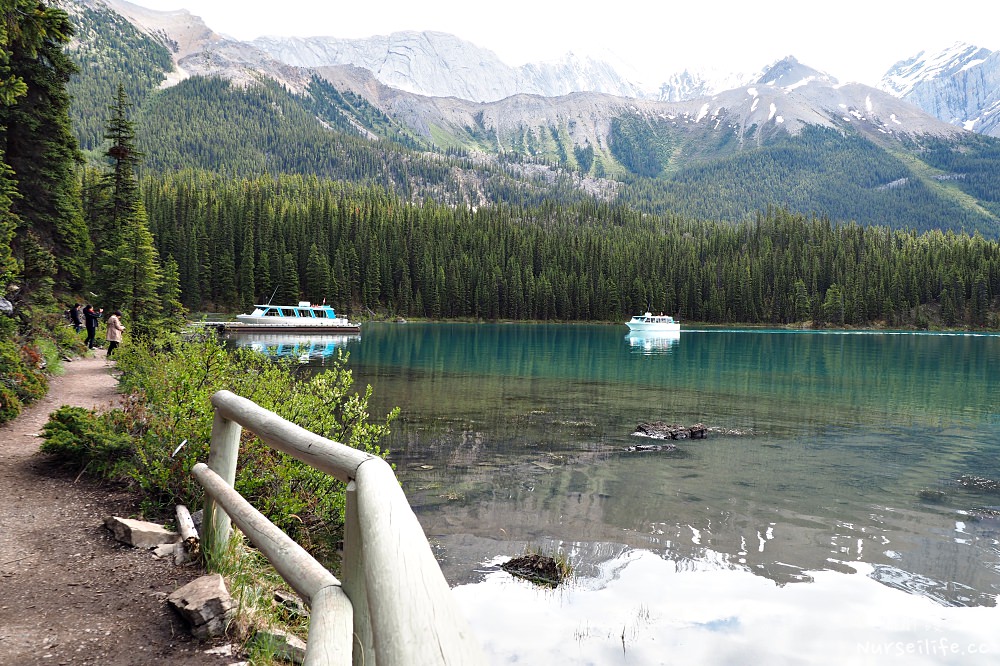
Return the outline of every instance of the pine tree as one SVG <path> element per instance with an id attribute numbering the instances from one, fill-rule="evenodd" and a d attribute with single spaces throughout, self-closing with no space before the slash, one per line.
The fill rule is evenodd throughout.
<path id="1" fill-rule="evenodd" d="M 328 296 L 327 292 L 330 280 L 330 274 L 329 263 L 326 257 L 320 254 L 317 246 L 314 242 L 310 247 L 306 268 L 305 283 L 305 297 L 315 303 L 320 302 Z"/>
<path id="2" fill-rule="evenodd" d="M 110 116 L 104 138 L 111 143 L 106 153 L 112 164 L 112 169 L 106 173 L 103 179 L 104 186 L 111 195 L 106 205 L 103 221 L 106 226 L 103 230 L 104 240 L 115 236 L 130 215 L 134 213 L 140 199 L 136 172 L 143 156 L 136 146 L 136 137 L 134 127 L 129 117 L 129 111 L 132 107 L 123 85 L 119 84 L 114 104 L 109 107 Z"/>
<path id="3" fill-rule="evenodd" d="M 794 306 L 794 321 L 801 322 L 808 320 L 810 318 L 812 309 L 811 302 L 804 282 L 801 278 L 795 281 L 793 302 Z"/>
<path id="4" fill-rule="evenodd" d="M 5 163 L 0 163 L 0 288 L 6 293 L 5 287 L 13 280 L 17 270 L 17 265 L 12 248 L 12 243 L 18 223 L 18 219 L 12 209 L 13 199 L 16 195 L 16 183 L 13 172 Z"/>
<path id="5" fill-rule="evenodd" d="M 159 300 L 163 324 L 170 330 L 178 330 L 183 325 L 186 315 L 186 310 L 180 301 L 181 289 L 178 264 L 172 256 L 168 256 L 163 265 L 162 278 L 159 290 Z"/>
<path id="6" fill-rule="evenodd" d="M 130 317 L 133 332 L 141 333 L 154 329 L 160 312 L 160 289 L 163 282 L 159 259 L 148 224 L 146 213 L 140 197 L 135 171 L 142 155 L 135 149 L 135 133 L 131 122 L 127 115 L 130 105 L 123 87 L 119 85 L 116 103 L 111 107 L 106 136 L 111 142 L 106 153 L 111 162 L 111 169 L 102 180 L 107 206 L 99 217 L 101 222 L 100 234 L 103 245 L 101 270 L 102 288 L 108 307 L 123 309 Z"/>
<path id="7" fill-rule="evenodd" d="M 839 285 L 833 284 L 827 291 L 825 299 L 822 308 L 822 316 L 824 321 L 837 326 L 843 325 L 845 316 L 845 305 L 843 292 Z"/>
<path id="8" fill-rule="evenodd" d="M 248 311 L 256 303 L 255 280 L 256 274 L 254 256 L 254 239 L 253 228 L 252 224 L 246 224 L 240 252 L 238 283 L 240 306 L 244 311 Z"/>
<path id="9" fill-rule="evenodd" d="M 79 291 L 88 282 L 88 269 L 92 246 L 83 220 L 76 169 L 82 158 L 69 121 L 70 99 L 65 87 L 76 68 L 62 49 L 74 34 L 67 12 L 37 1 L 7 0 L 0 21 L 0 41 L 4 41 L 3 56 L 0 60 L 0 123 L 4 149 L 4 161 L 13 171 L 13 176 L 5 169 L 0 176 L 0 235 L 9 235 L 11 223 L 17 221 L 12 247 L 15 258 L 21 252 L 26 233 L 32 232 L 41 246 L 55 258 L 55 286 Z"/>
<path id="10" fill-rule="evenodd" d="M 293 305 L 298 302 L 300 294 L 300 286 L 297 266 L 292 253 L 285 253 L 283 262 L 283 269 L 281 275 L 281 281 L 277 296 L 279 303 L 287 305 Z"/>
<path id="11" fill-rule="evenodd" d="M 153 237 L 148 228 L 144 211 L 140 210 L 127 219 L 111 249 L 103 251 L 104 261 L 102 268 L 105 283 L 102 291 L 109 307 L 124 310 L 130 317 L 133 331 L 140 334 L 154 329 L 160 310 L 160 288 L 162 281 L 157 252 L 153 243 Z"/>

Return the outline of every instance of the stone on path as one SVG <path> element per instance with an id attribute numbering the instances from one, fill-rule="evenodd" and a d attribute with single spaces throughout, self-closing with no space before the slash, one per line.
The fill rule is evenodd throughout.
<path id="1" fill-rule="evenodd" d="M 179 540 L 180 535 L 154 523 L 111 516 L 105 519 L 105 525 L 114 535 L 117 541 L 139 548 L 154 548 L 162 544 L 174 543 Z"/>
<path id="2" fill-rule="evenodd" d="M 200 639 L 205 639 L 224 635 L 227 627 L 235 611 L 233 599 L 226 588 L 223 578 L 220 574 L 210 574 L 199 578 L 176 590 L 167 597 L 168 602 L 190 625 L 192 635 Z"/>

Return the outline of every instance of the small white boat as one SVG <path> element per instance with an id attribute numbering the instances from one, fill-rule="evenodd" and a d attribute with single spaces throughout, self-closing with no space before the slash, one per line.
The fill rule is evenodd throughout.
<path id="1" fill-rule="evenodd" d="M 631 331 L 657 333 L 680 332 L 680 323 L 671 316 L 667 315 L 653 315 L 650 311 L 644 314 L 634 316 L 626 323 Z"/>
<path id="2" fill-rule="evenodd" d="M 354 323 L 343 317 L 338 317 L 333 307 L 325 305 L 313 305 L 308 302 L 299 302 L 297 306 L 277 305 L 255 305 L 253 313 L 236 315 L 238 324 L 229 330 L 265 330 L 333 332 L 356 333 L 360 331 L 360 324 Z"/>

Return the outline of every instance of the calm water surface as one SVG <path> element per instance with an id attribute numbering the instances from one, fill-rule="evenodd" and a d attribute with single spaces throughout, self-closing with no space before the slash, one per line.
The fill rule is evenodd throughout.
<path id="1" fill-rule="evenodd" d="M 358 385 L 372 384 L 376 416 L 398 404 L 403 410 L 388 444 L 401 481 L 472 624 L 496 663 L 554 664 L 925 663 L 999 663 L 1000 520 L 976 509 L 1000 505 L 1000 495 L 970 491 L 957 482 L 964 474 L 1000 479 L 1000 336 L 728 330 L 686 330 L 674 340 L 628 336 L 624 326 L 483 324 L 365 324 L 361 337 L 343 341 Z M 497 566 L 528 547 L 566 554 L 577 572 L 573 582 L 552 593 L 511 578 Z M 645 441 L 630 435 L 637 423 L 658 420 L 713 428 L 707 440 L 681 441 L 675 452 L 628 453 L 624 448 Z"/>

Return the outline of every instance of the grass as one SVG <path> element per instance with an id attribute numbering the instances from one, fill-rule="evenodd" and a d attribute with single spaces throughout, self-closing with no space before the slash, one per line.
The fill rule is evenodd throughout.
<path id="1" fill-rule="evenodd" d="M 275 598 L 275 592 L 283 592 L 289 596 L 295 596 L 287 584 L 261 553 L 252 547 L 244 535 L 234 528 L 226 550 L 218 557 L 209 562 L 209 569 L 222 575 L 226 581 L 227 587 L 236 604 L 236 612 L 229 626 L 230 637 L 240 644 L 250 666 L 268 666 L 287 663 L 280 659 L 275 647 L 267 641 L 255 640 L 258 632 L 273 630 L 283 630 L 305 640 L 308 634 L 309 616 L 304 610 L 304 604 L 298 609 L 295 604 L 279 603 Z"/>
<path id="2" fill-rule="evenodd" d="M 45 338 L 41 338 L 36 341 L 36 347 L 44 362 L 45 371 L 54 376 L 62 375 L 65 372 L 60 351 L 54 342 Z"/>

